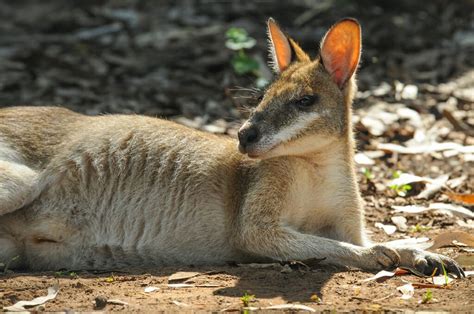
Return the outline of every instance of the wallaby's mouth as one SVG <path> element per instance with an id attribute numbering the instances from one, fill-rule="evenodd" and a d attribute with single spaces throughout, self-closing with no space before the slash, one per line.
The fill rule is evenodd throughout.
<path id="1" fill-rule="evenodd" d="M 239 152 L 248 156 L 248 157 L 256 159 L 264 157 L 266 155 L 278 145 L 272 145 L 274 146 L 266 145 L 262 145 L 258 143 L 251 145 L 247 145 L 245 146 L 240 143 L 239 142 L 238 148 Z"/>

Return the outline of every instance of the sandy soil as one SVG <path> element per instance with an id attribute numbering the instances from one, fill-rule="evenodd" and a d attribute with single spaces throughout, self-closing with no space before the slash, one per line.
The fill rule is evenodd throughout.
<path id="1" fill-rule="evenodd" d="M 57 298 L 45 304 L 42 308 L 48 311 L 89 311 L 97 309 L 96 298 L 101 298 L 124 301 L 127 305 L 106 304 L 105 310 L 109 311 L 116 310 L 137 312 L 163 310 L 172 310 L 241 311 L 243 304 L 240 298 L 246 293 L 256 296 L 250 307 L 261 307 L 290 303 L 297 303 L 309 306 L 318 311 L 383 310 L 392 310 L 399 311 L 409 309 L 419 311 L 462 311 L 469 312 L 474 310 L 474 277 L 454 281 L 449 289 L 432 289 L 433 299 L 426 304 L 419 304 L 428 289 L 416 289 L 413 299 L 403 301 L 395 287 L 405 285 L 404 281 L 428 283 L 428 280 L 410 275 L 391 278 L 382 282 L 360 282 L 372 274 L 355 270 L 347 270 L 330 267 L 314 267 L 310 270 L 302 268 L 291 270 L 274 267 L 266 269 L 258 269 L 247 267 L 228 266 L 199 268 L 193 267 L 166 268 L 153 271 L 140 271 L 126 270 L 109 273 L 76 272 L 15 273 L 0 277 L 0 305 L 7 306 L 18 300 L 27 300 L 46 294 L 47 288 L 59 283 L 59 292 Z M 195 287 L 175 288 L 168 287 L 168 276 L 179 271 L 199 272 L 203 274 L 185 281 Z M 144 289 L 150 285 L 160 289 L 154 292 L 145 293 Z M 450 256 L 456 256 L 455 250 L 443 250 Z"/>

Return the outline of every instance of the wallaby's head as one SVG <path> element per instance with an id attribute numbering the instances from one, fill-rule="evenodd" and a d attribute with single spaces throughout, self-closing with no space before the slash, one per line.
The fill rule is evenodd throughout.
<path id="1" fill-rule="evenodd" d="M 276 79 L 267 89 L 258 105 L 239 131 L 239 150 L 254 158 L 266 158 L 290 155 L 304 155 L 323 150 L 336 141 L 346 140 L 351 127 L 350 120 L 351 104 L 356 89 L 354 76 L 358 66 L 361 50 L 361 31 L 359 23 L 352 19 L 344 19 L 332 26 L 321 41 L 319 56 L 313 60 L 300 48 L 296 42 L 284 34 L 273 19 L 268 20 L 268 33 L 270 49 L 271 64 L 277 75 Z"/>

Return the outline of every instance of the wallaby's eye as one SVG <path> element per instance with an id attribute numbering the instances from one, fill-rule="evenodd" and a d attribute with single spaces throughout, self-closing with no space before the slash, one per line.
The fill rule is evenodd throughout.
<path id="1" fill-rule="evenodd" d="M 316 102 L 317 98 L 317 96 L 315 95 L 306 95 L 302 97 L 294 102 L 295 105 L 301 108 L 306 108 L 310 107 Z"/>

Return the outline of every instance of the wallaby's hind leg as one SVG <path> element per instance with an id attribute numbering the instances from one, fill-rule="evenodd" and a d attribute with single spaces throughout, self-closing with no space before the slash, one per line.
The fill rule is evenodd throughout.
<path id="1" fill-rule="evenodd" d="M 26 205 L 34 199 L 38 194 L 38 173 L 32 169 L 22 164 L 0 160 L 0 216 L 14 211 Z"/>

